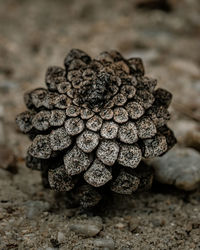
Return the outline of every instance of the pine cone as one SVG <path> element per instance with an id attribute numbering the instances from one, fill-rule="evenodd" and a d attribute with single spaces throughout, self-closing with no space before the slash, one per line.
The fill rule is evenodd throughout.
<path id="1" fill-rule="evenodd" d="M 85 207 L 96 205 L 101 200 L 104 189 L 123 194 L 131 194 L 136 191 L 149 187 L 152 181 L 152 171 L 141 162 L 142 158 L 148 158 L 160 156 L 167 152 L 176 142 L 173 132 L 167 127 L 166 123 L 171 118 L 167 109 L 172 99 L 172 94 L 161 88 L 155 89 L 157 80 L 144 76 L 144 68 L 141 58 L 124 59 L 117 51 L 103 52 L 97 58 L 92 59 L 83 51 L 76 49 L 71 49 L 64 61 L 65 69 L 58 67 L 48 67 L 46 75 L 46 88 L 38 88 L 26 93 L 24 99 L 28 110 L 18 115 L 16 121 L 19 128 L 22 132 L 28 134 L 32 141 L 27 153 L 26 165 L 33 169 L 41 170 L 45 181 L 45 185 L 59 191 L 73 192 L 80 204 Z"/>

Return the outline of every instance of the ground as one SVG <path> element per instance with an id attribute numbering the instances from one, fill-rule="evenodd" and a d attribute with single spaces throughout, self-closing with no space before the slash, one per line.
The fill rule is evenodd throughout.
<path id="1" fill-rule="evenodd" d="M 171 110 L 172 118 L 170 125 L 174 130 L 179 142 L 178 147 L 190 146 L 199 149 L 197 141 L 188 140 L 188 135 L 198 132 L 200 117 L 200 70 L 200 42 L 200 2 L 193 0 L 168 0 L 168 6 L 160 7 L 156 9 L 142 8 L 139 0 L 120 1 L 120 0 L 103 1 L 81 0 L 70 1 L 36 0 L 1 0 L 0 5 L 0 134 L 0 143 L 9 147 L 17 157 L 18 174 L 0 168 L 0 250 L 13 249 L 100 249 L 94 245 L 94 238 L 106 238 L 113 240 L 115 249 L 200 249 L 200 190 L 189 192 L 180 191 L 175 188 L 154 183 L 151 191 L 123 199 L 115 196 L 112 203 L 97 211 L 84 212 L 79 209 L 72 209 L 66 208 L 65 201 L 60 197 L 55 197 L 54 192 L 44 189 L 41 184 L 39 173 L 27 169 L 24 164 L 24 156 L 29 143 L 28 139 L 17 131 L 14 120 L 16 114 L 24 110 L 23 97 L 24 92 L 37 86 L 44 86 L 44 77 L 46 68 L 50 65 L 62 65 L 64 57 L 71 48 L 79 48 L 94 56 L 105 49 L 117 49 L 125 56 L 139 56 L 143 58 L 147 75 L 152 76 L 158 79 L 159 86 L 165 87 L 173 93 L 173 100 Z M 69 225 L 74 223 L 92 219 L 101 221 L 102 229 L 98 235 L 94 237 L 82 236 L 71 231 Z"/>

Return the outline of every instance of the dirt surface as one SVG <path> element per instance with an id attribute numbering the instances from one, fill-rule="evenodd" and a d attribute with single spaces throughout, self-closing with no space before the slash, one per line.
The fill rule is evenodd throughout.
<path id="1" fill-rule="evenodd" d="M 66 200 L 62 197 L 55 197 L 54 192 L 43 188 L 39 174 L 26 168 L 24 164 L 25 151 L 29 143 L 28 139 L 17 131 L 14 121 L 16 114 L 24 110 L 23 93 L 27 90 L 40 86 L 44 86 L 45 69 L 50 65 L 62 65 L 64 57 L 71 48 L 81 48 L 93 56 L 104 50 L 117 49 L 125 56 L 139 56 L 143 58 L 146 69 L 146 74 L 157 78 L 160 86 L 165 87 L 173 93 L 174 97 L 171 109 L 172 116 L 171 125 L 179 141 L 178 147 L 183 146 L 191 146 L 199 150 L 199 142 L 193 133 L 199 133 L 200 109 L 200 42 L 200 2 L 193 0 L 171 0 L 167 6 L 138 4 L 139 1 L 104 0 L 100 1 L 84 0 L 66 1 L 62 0 L 56 1 L 1 0 L 0 5 L 0 143 L 5 145 L 12 149 L 17 157 L 18 174 L 9 171 L 4 168 L 0 168 L 0 249 L 4 250 L 9 249 L 101 249 L 94 239 L 109 239 L 111 242 L 109 246 L 104 245 L 104 249 L 196 249 L 200 249 L 200 189 L 189 193 L 155 183 L 151 191 L 123 199 L 115 196 L 114 200 L 98 210 L 86 212 L 76 209 L 66 208 Z M 70 230 L 70 225 L 90 219 L 101 220 L 102 230 L 95 236 L 82 236 Z"/>

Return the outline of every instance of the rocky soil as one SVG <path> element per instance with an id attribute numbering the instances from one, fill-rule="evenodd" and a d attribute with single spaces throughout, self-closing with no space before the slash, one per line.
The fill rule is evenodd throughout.
<path id="1" fill-rule="evenodd" d="M 199 186 L 200 178 L 199 160 L 200 144 L 200 43 L 200 2 L 193 0 L 171 0 L 164 4 L 148 4 L 157 1 L 145 0 L 126 1 L 114 0 L 94 1 L 90 0 L 60 1 L 1 0 L 0 5 L 0 249 L 43 249 L 48 250 L 59 249 L 63 250 L 80 249 L 121 249 L 125 250 L 142 249 L 200 249 L 200 190 Z M 90 54 L 95 55 L 104 50 L 117 49 L 125 56 L 139 56 L 143 58 L 146 69 L 146 74 L 158 79 L 159 85 L 171 91 L 174 96 L 171 110 L 172 118 L 170 123 L 179 141 L 174 152 L 162 159 L 149 164 L 155 165 L 156 177 L 151 191 L 124 198 L 116 196 L 94 211 L 83 211 L 78 208 L 68 208 L 66 198 L 42 187 L 41 180 L 38 172 L 27 169 L 24 163 L 24 157 L 29 140 L 17 131 L 14 119 L 17 113 L 24 111 L 23 94 L 26 90 L 44 85 L 44 77 L 46 68 L 50 65 L 62 65 L 65 54 L 73 47 L 83 49 Z M 169 163 L 170 173 L 165 172 Z M 180 165 L 181 159 L 185 167 Z"/>

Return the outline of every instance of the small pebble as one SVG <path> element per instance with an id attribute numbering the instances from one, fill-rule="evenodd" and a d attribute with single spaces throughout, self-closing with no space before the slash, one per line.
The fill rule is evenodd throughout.
<path id="1" fill-rule="evenodd" d="M 115 245 L 114 247 L 114 243 L 113 239 L 109 238 L 97 238 L 92 241 L 92 242 L 94 246 L 106 249 L 114 249 Z"/>
<path id="2" fill-rule="evenodd" d="M 65 241 L 65 237 L 64 233 L 63 233 L 59 231 L 57 235 L 58 242 L 64 242 Z"/>
<path id="3" fill-rule="evenodd" d="M 124 229 L 126 226 L 126 224 L 120 222 L 116 224 L 115 223 L 115 228 L 120 229 Z"/>
<path id="4" fill-rule="evenodd" d="M 176 136 L 178 142 L 185 145 L 190 146 L 184 143 L 188 142 L 186 140 L 187 134 L 191 133 L 191 131 L 198 131 L 199 129 L 199 124 L 193 120 L 187 119 L 178 119 L 173 122 L 173 126 L 172 129 L 173 129 Z"/>
<path id="5" fill-rule="evenodd" d="M 90 237 L 92 237 L 96 235 L 101 231 L 103 226 L 101 221 L 99 220 L 90 220 L 86 221 L 80 222 L 70 224 L 69 226 L 70 230 L 71 230 L 78 234 Z"/>

